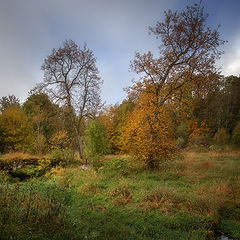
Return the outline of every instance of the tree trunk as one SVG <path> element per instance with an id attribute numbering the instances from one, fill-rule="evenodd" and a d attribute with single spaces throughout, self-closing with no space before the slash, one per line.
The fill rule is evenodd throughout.
<path id="1" fill-rule="evenodd" d="M 84 159 L 83 154 L 82 144 L 82 140 L 77 127 L 75 123 L 73 123 L 73 125 L 76 135 L 78 148 L 79 156 L 81 159 Z M 87 159 L 86 162 L 87 164 Z"/>
<path id="2" fill-rule="evenodd" d="M 84 159 L 83 155 L 82 142 L 81 136 L 78 134 L 77 137 L 78 148 L 79 156 L 81 159 Z"/>
<path id="3" fill-rule="evenodd" d="M 159 165 L 158 167 L 159 162 L 156 158 L 155 160 L 152 155 L 150 155 L 147 160 L 147 166 L 149 170 L 150 170 L 158 169 Z"/>
<path id="4" fill-rule="evenodd" d="M 71 105 L 70 97 L 68 97 L 68 101 L 69 113 L 72 123 L 73 127 L 74 128 L 77 140 L 78 150 L 80 159 L 84 159 L 83 154 L 82 141 L 81 136 L 78 129 L 78 125 L 74 115 L 73 109 Z M 87 161 L 86 159 L 86 163 L 87 165 Z"/>

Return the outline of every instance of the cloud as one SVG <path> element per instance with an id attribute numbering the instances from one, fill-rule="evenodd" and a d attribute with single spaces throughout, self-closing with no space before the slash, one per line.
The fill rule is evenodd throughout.
<path id="1" fill-rule="evenodd" d="M 103 99 L 110 103 L 114 103 L 122 100 L 125 95 L 122 88 L 130 85 L 133 74 L 129 72 L 129 62 L 134 56 L 135 51 L 145 52 L 149 50 L 157 52 L 158 41 L 153 38 L 153 36 L 148 36 L 148 26 L 155 24 L 157 20 L 162 19 L 164 10 L 172 9 L 184 8 L 188 0 L 181 1 L 177 0 L 123 0 L 119 1 L 115 0 L 44 0 L 40 1 L 36 0 L 1 0 L 0 15 L 0 50 L 1 54 L 0 63 L 0 70 L 1 74 L 0 83 L 0 95 L 6 95 L 12 93 L 24 100 L 27 96 L 27 92 L 38 82 L 42 80 L 42 73 L 40 69 L 42 63 L 45 57 L 51 52 L 52 48 L 60 46 L 65 39 L 71 39 L 82 45 L 85 40 L 88 45 L 93 51 L 97 58 L 97 62 L 101 75 L 104 80 L 103 91 Z M 239 68 L 238 60 L 239 58 L 239 48 L 236 42 L 227 49 L 229 53 L 224 56 L 224 65 L 227 72 L 238 72 Z M 229 26 L 222 24 L 225 29 Z"/>
<path id="2" fill-rule="evenodd" d="M 222 73 L 225 75 L 231 75 L 240 76 L 240 44 L 239 46 L 240 33 L 236 33 L 232 39 L 228 42 L 226 47 L 225 48 L 225 53 L 220 61 L 220 64 L 218 65 L 222 66 Z"/>
<path id="3" fill-rule="evenodd" d="M 81 44 L 86 41 L 97 57 L 100 63 L 99 68 L 106 84 L 103 90 L 104 94 L 113 96 L 107 100 L 121 99 L 122 91 L 118 89 L 131 82 L 128 73 L 129 60 L 133 57 L 135 50 L 147 50 L 147 43 L 151 43 L 147 35 L 147 28 L 154 20 L 159 13 L 155 5 L 161 2 L 162 7 L 164 1 L 153 0 L 147 3 L 143 0 L 136 1 L 88 0 L 83 0 L 79 1 L 75 0 L 62 1 L 58 0 L 23 0 L 19 1 L 13 0 L 2 0 L 0 11 L 0 50 L 1 54 L 0 65 L 0 70 L 2 74 L 0 81 L 2 86 L 0 92 L 1 95 L 5 95 L 9 92 L 12 92 L 23 99 L 27 94 L 28 90 L 37 82 L 39 82 L 42 75 L 40 68 L 44 58 L 49 54 L 52 48 L 60 46 L 64 40 L 70 38 Z M 170 1 L 165 7 L 169 6 L 175 1 Z M 108 86 L 112 86 L 110 90 Z"/>

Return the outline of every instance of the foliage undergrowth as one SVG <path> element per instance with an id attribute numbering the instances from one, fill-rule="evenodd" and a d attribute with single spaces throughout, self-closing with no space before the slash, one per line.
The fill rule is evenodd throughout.
<path id="1" fill-rule="evenodd" d="M 0 170 L 7 172 L 12 176 L 21 180 L 25 180 L 33 177 L 37 177 L 43 175 L 53 167 L 60 166 L 66 166 L 74 164 L 79 163 L 78 159 L 75 156 L 75 152 L 69 149 L 59 149 L 55 149 L 49 154 L 45 156 L 41 155 L 31 155 L 26 153 L 18 152 L 11 153 L 0 156 Z"/>

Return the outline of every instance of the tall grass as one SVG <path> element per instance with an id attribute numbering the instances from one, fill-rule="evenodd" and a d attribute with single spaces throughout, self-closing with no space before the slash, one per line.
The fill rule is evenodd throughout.
<path id="1" fill-rule="evenodd" d="M 64 239 L 71 236 L 66 212 L 67 206 L 70 202 L 70 196 L 66 189 L 59 187 L 56 183 L 43 181 L 38 182 L 33 181 L 26 183 L 15 183 L 1 182 L 0 189 L 0 239 Z"/>

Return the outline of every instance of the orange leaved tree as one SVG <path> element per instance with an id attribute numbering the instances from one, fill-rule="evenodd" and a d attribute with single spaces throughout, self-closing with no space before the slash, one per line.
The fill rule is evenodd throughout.
<path id="1" fill-rule="evenodd" d="M 180 12 L 173 12 L 170 10 L 165 13 L 165 20 L 157 23 L 155 27 L 150 27 L 150 33 L 156 36 L 156 38 L 161 40 L 161 44 L 159 47 L 159 56 L 155 57 L 153 53 L 149 52 L 145 54 L 136 53 L 135 58 L 132 62 L 131 69 L 142 77 L 129 89 L 131 96 L 135 96 L 136 102 L 136 107 L 130 117 L 125 131 L 125 146 L 138 157 L 145 159 L 149 167 L 153 167 L 153 162 L 160 159 L 172 151 L 172 146 L 171 142 L 173 137 L 172 122 L 175 118 L 170 114 L 174 113 L 171 109 L 181 110 L 182 102 L 191 101 L 191 96 L 186 98 L 186 91 L 189 95 L 189 85 L 200 80 L 204 80 L 201 84 L 207 83 L 210 76 L 217 71 L 215 67 L 215 61 L 220 57 L 221 53 L 217 48 L 225 42 L 220 39 L 218 29 L 213 30 L 205 25 L 207 17 L 201 4 L 194 4 L 193 6 L 189 6 L 184 10 Z M 198 76 L 205 76 L 201 78 Z"/>
<path id="2" fill-rule="evenodd" d="M 154 103 L 156 100 L 154 94 L 147 93 L 143 92 L 139 97 L 138 101 L 136 102 L 136 106 L 128 117 L 128 121 L 123 130 L 123 149 L 128 152 L 142 159 L 147 164 L 150 169 L 157 168 L 159 161 L 166 157 L 170 151 L 174 151 L 174 135 L 173 128 L 174 130 L 173 112 L 172 105 L 167 103 L 163 106 L 158 107 Z"/>

